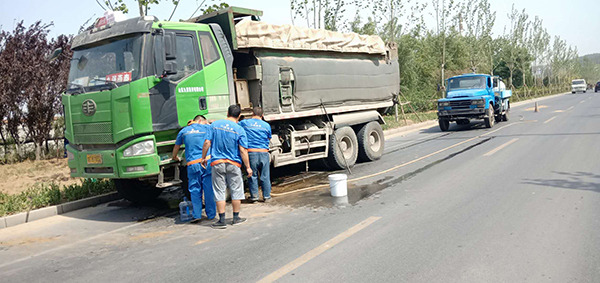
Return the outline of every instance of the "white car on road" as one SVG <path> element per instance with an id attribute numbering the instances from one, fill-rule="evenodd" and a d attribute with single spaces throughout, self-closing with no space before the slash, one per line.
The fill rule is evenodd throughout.
<path id="1" fill-rule="evenodd" d="M 577 92 L 581 91 L 584 93 L 585 93 L 587 89 L 587 85 L 585 80 L 583 79 L 577 79 L 572 81 L 572 92 L 573 94 Z"/>

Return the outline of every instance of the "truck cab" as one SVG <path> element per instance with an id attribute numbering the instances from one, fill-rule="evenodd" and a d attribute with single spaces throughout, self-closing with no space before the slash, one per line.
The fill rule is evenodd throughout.
<path id="1" fill-rule="evenodd" d="M 505 89 L 504 84 L 499 77 L 483 74 L 465 74 L 452 77 L 447 80 L 445 97 L 438 101 L 438 114 L 439 126 L 442 131 L 448 131 L 450 122 L 455 122 L 459 125 L 464 125 L 469 124 L 471 119 L 484 119 L 485 127 L 492 128 L 495 122 L 508 121 L 509 117 L 511 91 Z"/>

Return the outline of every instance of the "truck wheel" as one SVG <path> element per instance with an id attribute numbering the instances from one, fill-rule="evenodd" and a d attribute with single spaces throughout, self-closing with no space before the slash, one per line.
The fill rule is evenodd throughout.
<path id="1" fill-rule="evenodd" d="M 509 107 L 502 116 L 502 120 L 504 121 L 508 121 L 509 119 L 509 117 L 510 107 Z"/>
<path id="2" fill-rule="evenodd" d="M 157 198 L 161 193 L 164 190 L 156 187 L 156 182 L 138 180 L 136 179 L 114 179 L 115 186 L 120 195 L 127 200 L 136 203 L 141 203 L 139 204 L 147 203 Z"/>
<path id="3" fill-rule="evenodd" d="M 191 199 L 191 197 L 190 193 L 188 189 L 188 183 L 187 166 L 179 166 L 180 172 L 180 178 L 182 182 L 181 184 L 181 188 L 184 195 L 185 196 L 189 199 Z"/>
<path id="4" fill-rule="evenodd" d="M 375 121 L 372 121 L 362 126 L 357 135 L 358 143 L 358 159 L 362 161 L 372 161 L 380 159 L 383 154 L 384 148 L 384 136 L 383 131 L 379 123 Z"/>
<path id="5" fill-rule="evenodd" d="M 485 124 L 486 128 L 492 128 L 494 124 L 495 120 L 493 107 L 490 103 L 487 113 L 488 111 L 488 117 L 484 119 Z"/>
<path id="6" fill-rule="evenodd" d="M 330 138 L 329 145 L 329 151 L 327 161 L 329 167 L 335 170 L 346 169 L 346 163 L 348 167 L 352 167 L 356 162 L 358 155 L 358 142 L 356 134 L 351 127 L 346 126 L 336 130 Z"/>
<path id="7" fill-rule="evenodd" d="M 439 126 L 441 131 L 448 131 L 449 129 L 449 124 L 450 124 L 449 120 L 440 119 L 439 122 Z"/>

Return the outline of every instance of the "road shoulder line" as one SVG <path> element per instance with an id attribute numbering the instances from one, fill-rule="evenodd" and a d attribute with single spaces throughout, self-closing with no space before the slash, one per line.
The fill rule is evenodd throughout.
<path id="1" fill-rule="evenodd" d="M 345 231 L 324 243 L 310 251 L 306 253 L 289 263 L 258 281 L 260 283 L 264 283 L 273 282 L 279 279 L 285 275 L 306 263 L 326 251 L 353 235 L 380 219 L 382 217 L 375 217 L 373 216 L 366 219 Z"/>
<path id="2" fill-rule="evenodd" d="M 490 151 L 483 155 L 484 156 L 490 156 L 504 148 L 513 143 L 517 141 L 518 139 L 519 138 L 515 138 L 511 140 Z"/>

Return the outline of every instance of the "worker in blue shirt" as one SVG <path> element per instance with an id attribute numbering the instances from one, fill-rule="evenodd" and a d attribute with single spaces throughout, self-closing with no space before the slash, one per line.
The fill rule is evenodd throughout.
<path id="1" fill-rule="evenodd" d="M 249 164 L 247 149 L 248 147 L 246 134 L 243 128 L 238 123 L 242 109 L 237 105 L 231 105 L 228 110 L 226 119 L 216 121 L 212 123 L 212 135 L 204 143 L 204 152 L 202 164 L 207 165 L 208 163 L 206 156 L 209 149 L 212 156 L 210 163 L 212 170 L 212 183 L 219 216 L 219 221 L 214 223 L 212 227 L 218 229 L 222 229 L 226 228 L 225 218 L 226 198 L 226 188 L 230 189 L 233 209 L 233 216 L 232 225 L 242 224 L 246 219 L 239 216 L 241 205 L 241 200 L 245 199 L 243 181 L 241 167 L 243 162 L 246 167 L 246 171 L 249 178 L 252 174 L 252 170 Z"/>
<path id="2" fill-rule="evenodd" d="M 187 164 L 188 178 L 188 188 L 193 206 L 193 222 L 200 220 L 202 217 L 202 196 L 204 193 L 205 214 L 210 221 L 216 217 L 216 207 L 211 177 L 211 170 L 210 166 L 204 167 L 201 163 L 203 155 L 203 146 L 206 139 L 212 135 L 212 127 L 208 123 L 204 116 L 198 114 L 190 123 L 179 132 L 176 140 L 172 158 L 175 161 L 180 161 L 178 154 L 181 144 L 185 144 L 185 155 Z M 210 159 L 210 152 L 207 152 L 208 159 Z"/>
<path id="3" fill-rule="evenodd" d="M 248 140 L 248 152 L 250 164 L 253 172 L 252 176 L 248 179 L 250 191 L 250 201 L 254 202 L 258 201 L 259 197 L 258 186 L 259 188 L 259 179 L 263 194 L 263 198 L 265 202 L 269 202 L 271 199 L 270 160 L 269 153 L 269 145 L 272 135 L 271 127 L 267 122 L 263 121 L 263 110 L 259 107 L 253 107 L 253 116 L 249 119 L 245 119 L 239 122 L 246 132 Z"/>

